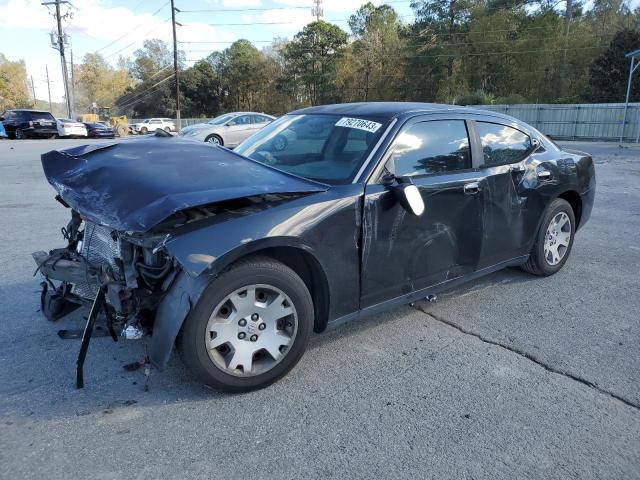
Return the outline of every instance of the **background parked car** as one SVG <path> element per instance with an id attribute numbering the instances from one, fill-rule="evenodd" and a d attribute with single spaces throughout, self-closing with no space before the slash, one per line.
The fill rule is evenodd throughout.
<path id="1" fill-rule="evenodd" d="M 27 109 L 12 109 L 4 112 L 0 118 L 9 138 L 21 139 L 37 137 L 46 138 L 54 138 L 58 133 L 56 125 L 56 120 L 50 112 Z"/>
<path id="2" fill-rule="evenodd" d="M 102 123 L 96 122 L 85 122 L 84 124 L 87 130 L 87 136 L 93 138 L 115 138 L 115 133 L 113 129 L 107 125 Z"/>
<path id="3" fill-rule="evenodd" d="M 215 118 L 206 123 L 196 125 L 182 129 L 179 135 L 187 138 L 230 147 L 234 147 L 275 119 L 275 117 L 261 113 L 251 112 L 233 112 Z"/>
<path id="4" fill-rule="evenodd" d="M 71 138 L 72 137 L 87 137 L 87 130 L 84 124 L 80 122 L 69 119 L 64 118 L 60 119 L 56 119 L 58 136 Z"/>
<path id="5" fill-rule="evenodd" d="M 138 123 L 131 124 L 131 130 L 135 133 L 143 134 L 152 133 L 156 131 L 154 130 L 161 129 L 170 132 L 175 131 L 176 129 L 174 121 L 168 118 L 151 118 Z"/>

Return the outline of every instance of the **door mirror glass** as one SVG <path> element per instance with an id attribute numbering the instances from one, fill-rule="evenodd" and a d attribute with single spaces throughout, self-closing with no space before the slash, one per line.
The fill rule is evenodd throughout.
<path id="1" fill-rule="evenodd" d="M 540 140 L 536 138 L 532 138 L 531 141 L 532 145 L 531 149 L 532 153 L 534 153 L 540 148 L 541 144 Z"/>
<path id="2" fill-rule="evenodd" d="M 396 197 L 403 207 L 409 212 L 417 216 L 421 216 L 424 212 L 425 208 L 424 202 L 420 192 L 416 185 L 409 183 L 400 183 L 392 188 Z"/>

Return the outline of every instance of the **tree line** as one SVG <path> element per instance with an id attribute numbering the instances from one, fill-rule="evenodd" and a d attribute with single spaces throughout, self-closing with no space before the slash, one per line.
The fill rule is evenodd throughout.
<path id="1" fill-rule="evenodd" d="M 276 40 L 266 48 L 258 49 L 247 40 L 239 40 L 222 50 L 213 50 L 187 68 L 197 53 L 184 48 L 179 52 L 182 117 L 207 117 L 234 110 L 252 110 L 280 114 L 298 107 L 338 102 L 398 100 L 464 104 L 623 102 L 629 66 L 625 53 L 640 48 L 640 8 L 631 11 L 627 0 L 595 0 L 587 9 L 581 0 L 567 0 L 562 11 L 553 0 L 415 0 L 411 4 L 416 20 L 405 24 L 392 6 L 365 4 L 348 20 L 349 32 L 322 20 L 308 24 L 290 40 Z M 87 109 L 93 102 L 133 117 L 175 116 L 173 58 L 171 46 L 159 40 L 148 40 L 129 58 L 121 58 L 114 68 L 98 53 L 87 54 L 75 70 L 76 111 Z M 632 100 L 640 102 L 640 75 L 635 75 Z"/>

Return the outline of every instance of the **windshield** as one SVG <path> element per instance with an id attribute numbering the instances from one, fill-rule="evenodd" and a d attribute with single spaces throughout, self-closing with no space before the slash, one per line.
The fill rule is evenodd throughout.
<path id="1" fill-rule="evenodd" d="M 219 125 L 224 123 L 234 117 L 234 115 L 232 114 L 225 114 L 214 118 L 208 121 L 207 123 L 213 125 Z"/>
<path id="2" fill-rule="evenodd" d="M 373 118 L 355 118 L 332 115 L 313 114 L 311 115 L 286 115 L 274 121 L 236 147 L 234 151 L 260 162 L 302 177 L 330 184 L 343 184 L 351 182 L 384 130 L 383 120 Z"/>

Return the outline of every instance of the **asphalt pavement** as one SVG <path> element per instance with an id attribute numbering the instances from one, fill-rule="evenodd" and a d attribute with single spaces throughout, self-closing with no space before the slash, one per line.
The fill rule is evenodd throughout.
<path id="1" fill-rule="evenodd" d="M 577 235 L 570 259 L 563 270 L 551 278 L 534 277 L 511 268 L 441 295 L 435 305 L 421 302 L 359 321 L 333 327 L 314 338 L 299 365 L 283 379 L 265 390 L 239 395 L 222 394 L 198 385 L 175 354 L 165 372 L 126 371 L 123 366 L 145 357 L 145 342 L 119 342 L 103 337 L 92 340 L 85 369 L 86 389 L 74 389 L 74 366 L 80 340 L 62 340 L 55 334 L 61 328 L 81 328 L 83 311 L 51 324 L 38 312 L 39 282 L 30 253 L 64 245 L 59 228 L 68 222 L 68 212 L 53 199 L 55 193 L 42 174 L 39 153 L 83 140 L 0 141 L 0 478 L 5 479 L 308 478 L 560 479 L 581 478 L 640 479 L 640 147 L 621 148 L 611 143 L 565 143 L 566 147 L 593 152 L 597 175 L 597 195 L 592 219 Z"/>

